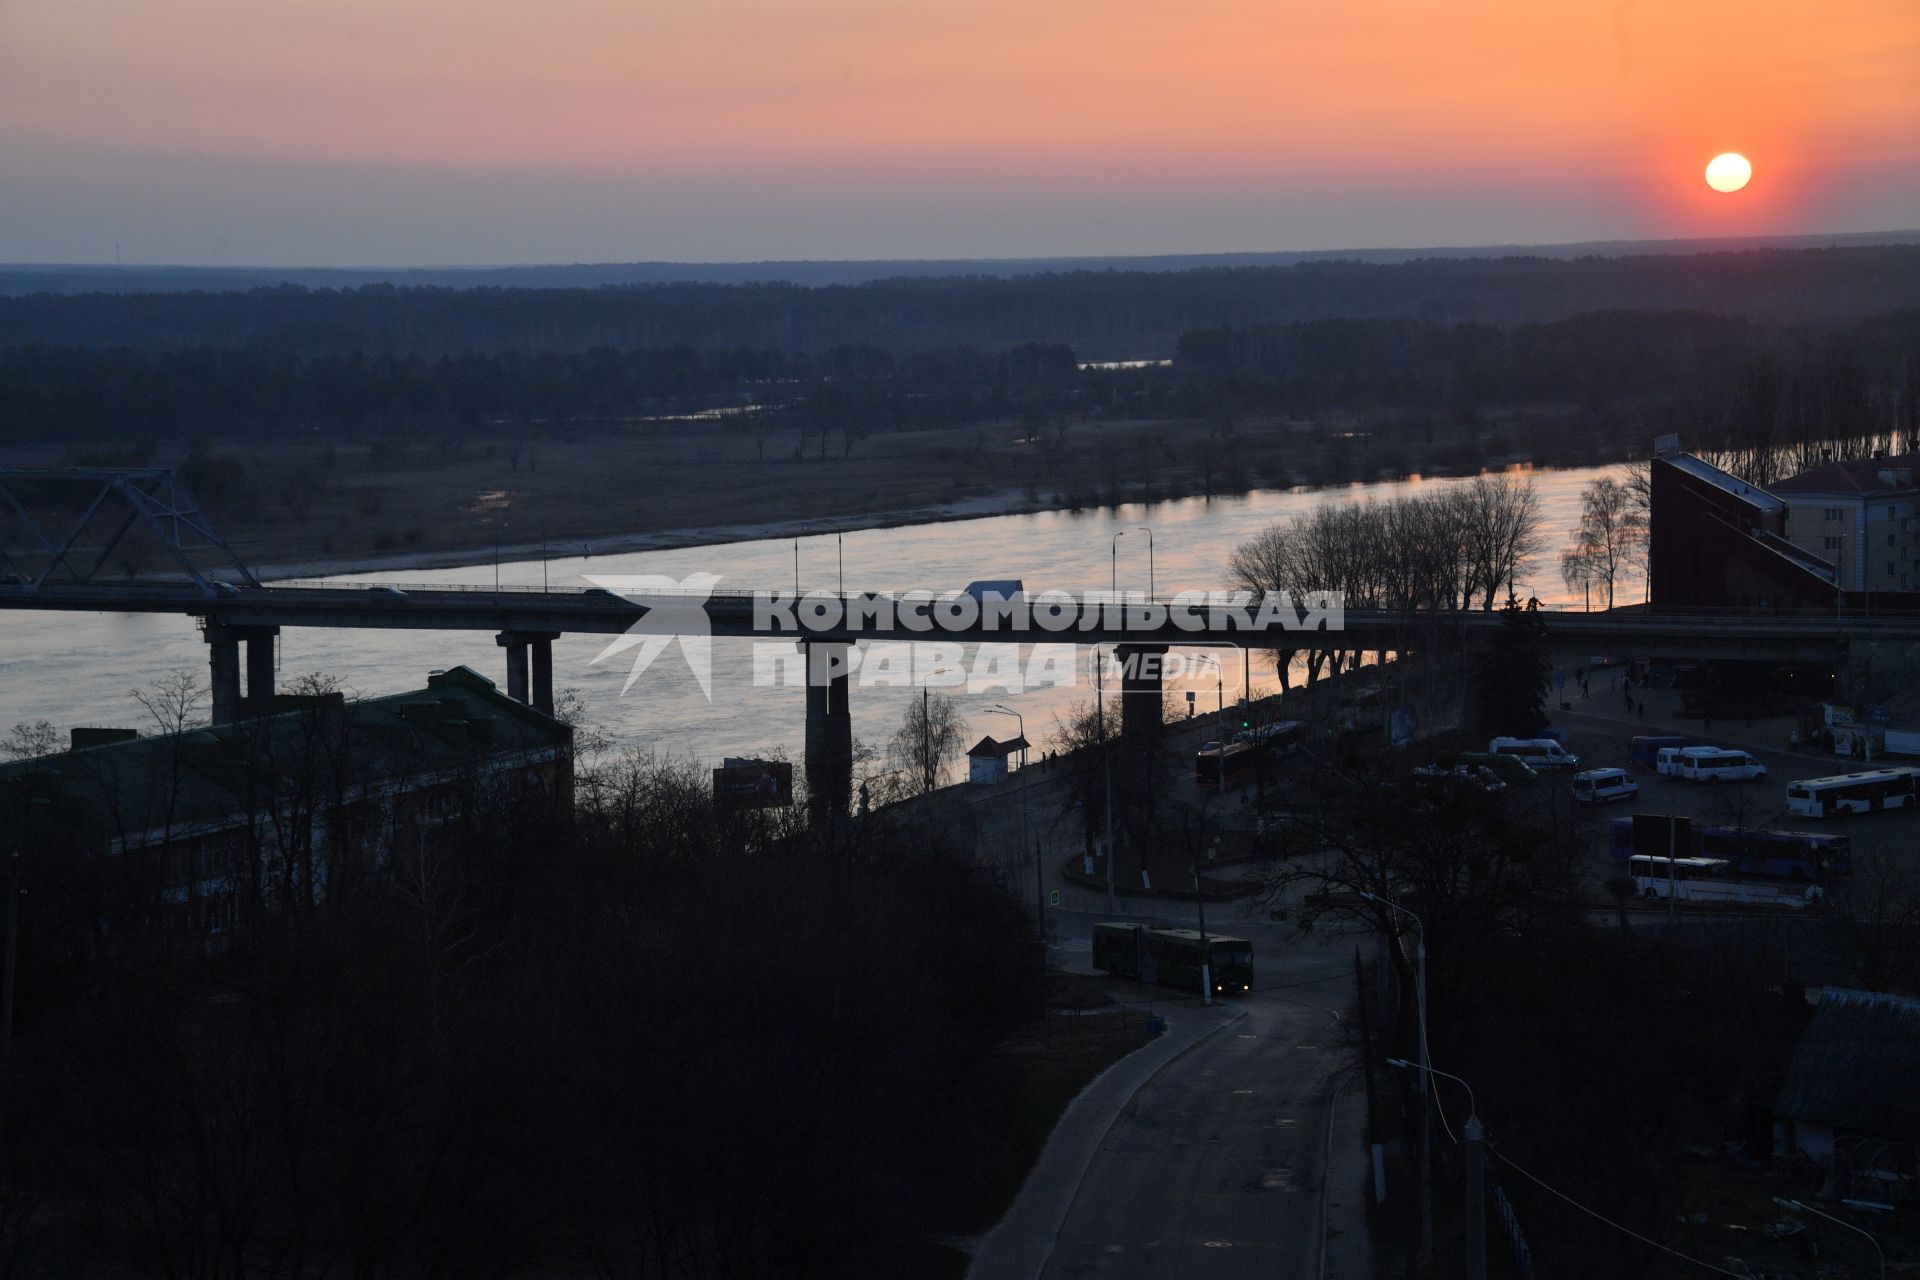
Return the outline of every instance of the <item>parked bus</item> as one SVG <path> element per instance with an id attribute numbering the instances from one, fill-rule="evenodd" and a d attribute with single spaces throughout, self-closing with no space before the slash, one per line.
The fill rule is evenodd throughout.
<path id="1" fill-rule="evenodd" d="M 1850 837 L 1837 834 L 1714 827 L 1695 829 L 1682 819 L 1674 852 L 1687 856 L 1702 856 L 1730 861 L 1742 875 L 1821 883 L 1850 876 Z M 1655 822 L 1638 850 L 1635 846 L 1632 818 L 1613 819 L 1609 827 L 1609 850 L 1615 860 L 1626 861 L 1637 853 L 1665 855 L 1664 821 Z"/>
<path id="2" fill-rule="evenodd" d="M 1760 880 L 1746 881 L 1736 879 L 1731 862 L 1718 858 L 1633 855 L 1628 861 L 1628 872 L 1635 885 L 1636 893 L 1648 899 L 1800 907 L 1818 904 L 1825 896 L 1821 886 Z"/>
<path id="3" fill-rule="evenodd" d="M 1203 951 L 1201 933 L 1190 929 L 1151 929 L 1144 925 L 1121 922 L 1104 922 L 1094 926 L 1093 961 L 1095 967 L 1116 977 L 1129 978 L 1193 992 L 1200 987 L 1202 956 L 1208 959 L 1215 994 L 1249 993 L 1252 985 L 1253 947 L 1248 939 L 1208 933 Z"/>
<path id="4" fill-rule="evenodd" d="M 1710 827 L 1699 830 L 1697 845 L 1700 856 L 1729 859 L 1743 874 L 1820 882 L 1847 877 L 1851 872 L 1850 837 L 1844 835 L 1770 830 L 1743 830 L 1738 828 Z"/>
<path id="5" fill-rule="evenodd" d="M 1254 781 L 1261 761 L 1267 753 L 1267 744 L 1247 741 L 1235 741 L 1224 744 L 1209 741 L 1195 755 L 1195 784 L 1202 789 L 1217 789 L 1221 786 L 1224 769 L 1225 784 L 1229 789 Z"/>
<path id="6" fill-rule="evenodd" d="M 1786 790 L 1788 812 L 1810 817 L 1823 818 L 1839 814 L 1864 813 L 1879 809 L 1895 809 L 1914 804 L 1920 794 L 1920 768 L 1898 767 L 1858 772 L 1790 783 Z"/>

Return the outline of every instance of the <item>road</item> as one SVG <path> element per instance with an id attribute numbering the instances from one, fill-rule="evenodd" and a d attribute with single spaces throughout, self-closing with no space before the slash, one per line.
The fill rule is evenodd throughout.
<path id="1" fill-rule="evenodd" d="M 1357 936 L 1334 932 L 1303 940 L 1288 930 L 1235 915 L 1208 924 L 1255 941 L 1256 991 L 1232 1003 L 1245 1015 L 1166 1066 L 1140 1089 L 1115 1120 L 1086 1170 L 1043 1275 L 1049 1277 L 1315 1277 L 1319 1264 L 1323 1191 L 1334 1080 L 1344 1061 L 1341 1021 L 1352 995 L 1352 949 Z M 1056 914 L 1056 958 L 1068 968 L 1087 969 L 1093 913 Z"/>

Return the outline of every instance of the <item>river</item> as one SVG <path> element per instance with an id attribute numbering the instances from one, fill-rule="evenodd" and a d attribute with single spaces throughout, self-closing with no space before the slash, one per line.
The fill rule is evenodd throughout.
<path id="1" fill-rule="evenodd" d="M 799 582 L 804 589 L 835 590 L 843 576 L 848 589 L 956 589 L 975 579 L 1022 579 L 1028 590 L 1106 590 L 1112 572 L 1123 591 L 1148 587 L 1150 526 L 1154 585 L 1159 593 L 1222 587 L 1232 549 L 1266 527 L 1328 503 L 1392 498 L 1464 483 L 1453 479 L 1413 480 L 1310 491 L 1260 491 L 1231 498 L 1191 499 L 1097 511 L 1019 514 L 805 537 L 798 540 Z M 798 689 L 754 686 L 749 641 L 713 641 L 712 699 L 707 698 L 677 651 L 666 653 L 623 694 L 631 655 L 600 656 L 608 638 L 566 635 L 554 644 L 555 688 L 577 690 L 590 718 L 619 742 L 716 763 L 724 755 L 801 754 L 805 699 Z M 0 615 L 0 726 L 46 719 L 63 732 L 76 725 L 148 728 L 131 693 L 178 669 L 206 676 L 206 654 L 193 621 L 179 616 L 8 612 Z M 278 687 L 312 672 L 330 676 L 351 694 L 378 695 L 421 687 L 429 670 L 463 664 L 504 683 L 503 655 L 490 633 L 289 629 L 281 635 Z M 333 581 L 493 584 L 577 589 L 592 575 L 714 573 L 723 587 L 788 587 L 795 582 L 795 542 L 785 539 L 736 542 L 671 550 L 341 577 Z M 1547 552 L 1517 581 L 1518 594 L 1566 604 L 1558 554 L 1579 517 L 1580 493 L 1595 477 L 1621 468 L 1536 472 Z M 1030 740 L 1044 748 L 1057 717 L 1091 692 L 1084 683 L 1076 688 L 950 690 L 961 699 L 970 736 L 1010 737 L 1016 721 L 984 709 L 1001 702 L 1021 713 Z M 881 751 L 917 690 L 857 682 L 851 698 L 856 739 Z M 1219 695 L 1209 672 L 1174 687 L 1176 716 L 1188 687 L 1198 714 L 1213 713 Z M 1230 704 L 1240 685 L 1242 661 L 1236 654 L 1218 684 Z M 1275 686 L 1270 657 L 1261 671 L 1257 657 L 1249 673 L 1256 691 Z M 1639 598 L 1636 582 L 1621 591 L 1622 601 Z"/>

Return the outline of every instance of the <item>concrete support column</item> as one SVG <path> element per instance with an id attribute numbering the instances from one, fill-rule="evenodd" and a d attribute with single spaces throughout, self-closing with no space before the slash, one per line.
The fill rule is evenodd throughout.
<path id="1" fill-rule="evenodd" d="M 210 622 L 205 626 L 203 637 L 209 648 L 211 693 L 211 718 L 214 725 L 230 724 L 240 718 L 242 708 L 241 693 L 240 638 L 237 629 Z"/>
<path id="2" fill-rule="evenodd" d="M 554 710 L 552 636 L 543 636 L 531 642 L 531 680 L 532 706 L 551 717 Z"/>
<path id="3" fill-rule="evenodd" d="M 525 703 L 529 701 L 528 643 L 522 632 L 504 631 L 496 635 L 496 643 L 506 650 L 507 666 L 506 691 L 511 699 Z"/>
<path id="4" fill-rule="evenodd" d="M 1121 668 L 1122 740 L 1143 747 L 1156 738 L 1162 724 L 1162 684 L 1164 661 L 1168 645 L 1118 644 L 1113 655 Z"/>
<path id="5" fill-rule="evenodd" d="M 245 644 L 246 688 L 243 706 L 248 715 L 266 715 L 272 712 L 275 678 L 275 646 L 279 631 L 279 627 L 250 627 L 239 630 Z"/>
<path id="6" fill-rule="evenodd" d="M 552 650 L 551 643 L 560 636 L 558 632 L 510 630 L 497 633 L 496 643 L 507 650 L 507 691 L 509 697 L 532 706 L 550 716 L 554 708 Z"/>
<path id="7" fill-rule="evenodd" d="M 810 800 L 810 820 L 817 826 L 827 825 L 848 813 L 852 787 L 852 740 L 847 661 L 851 646 L 845 642 L 800 642 L 807 666 L 805 762 Z"/>

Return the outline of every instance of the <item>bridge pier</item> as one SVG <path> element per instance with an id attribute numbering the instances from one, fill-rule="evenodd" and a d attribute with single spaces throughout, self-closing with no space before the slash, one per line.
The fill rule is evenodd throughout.
<path id="1" fill-rule="evenodd" d="M 507 630 L 496 634 L 496 643 L 507 651 L 507 693 L 510 698 L 530 705 L 550 716 L 554 707 L 551 642 L 558 637 L 559 632 Z"/>
<path id="2" fill-rule="evenodd" d="M 804 754 L 809 796 L 810 822 L 823 828 L 848 812 L 852 787 L 852 738 L 848 683 L 848 642 L 800 642 L 807 669 L 805 748 Z"/>
<path id="3" fill-rule="evenodd" d="M 211 700 L 210 718 L 215 725 L 230 724 L 245 716 L 267 715 L 272 709 L 274 678 L 274 642 L 279 633 L 278 626 L 234 626 L 208 621 L 202 635 L 209 649 Z M 245 669 L 246 685 L 243 697 L 241 647 L 243 641 L 246 647 Z"/>
<path id="4" fill-rule="evenodd" d="M 248 715 L 266 715 L 272 713 L 275 681 L 275 653 L 279 627 L 250 627 L 242 630 L 245 646 L 246 688 L 243 706 Z"/>
<path id="5" fill-rule="evenodd" d="M 216 725 L 230 724 L 241 717 L 241 674 L 238 629 L 210 622 L 204 628 L 203 637 L 209 648 L 212 723 Z"/>
<path id="6" fill-rule="evenodd" d="M 1121 667 L 1121 736 L 1124 742 L 1143 748 L 1157 737 L 1163 721 L 1162 677 L 1168 645 L 1124 644 L 1115 645 L 1115 658 Z"/>

